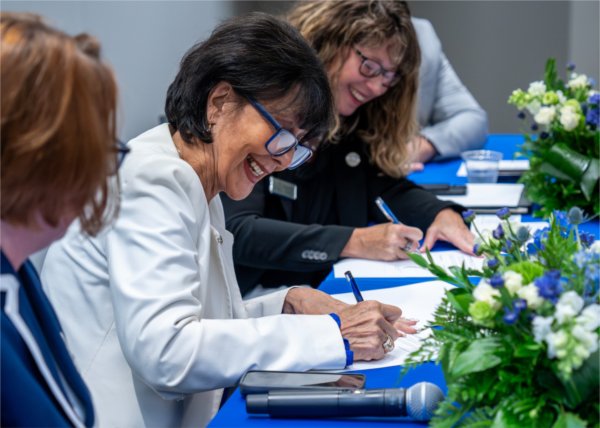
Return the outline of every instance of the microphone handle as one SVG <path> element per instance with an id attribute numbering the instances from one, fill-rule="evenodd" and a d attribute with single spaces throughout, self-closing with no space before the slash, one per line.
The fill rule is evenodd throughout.
<path id="1" fill-rule="evenodd" d="M 405 390 L 400 388 L 392 389 L 317 391 L 279 391 L 266 394 L 251 394 L 246 397 L 248 413 L 266 413 L 276 417 L 335 417 L 358 416 L 406 416 L 405 395 Z"/>

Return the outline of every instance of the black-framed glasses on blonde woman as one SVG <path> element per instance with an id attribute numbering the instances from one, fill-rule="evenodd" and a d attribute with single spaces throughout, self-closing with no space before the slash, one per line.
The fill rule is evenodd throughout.
<path id="1" fill-rule="evenodd" d="M 358 49 L 354 47 L 354 50 L 361 59 L 361 64 L 359 68 L 359 72 L 365 77 L 374 78 L 381 75 L 385 86 L 390 87 L 396 85 L 400 81 L 400 77 L 395 71 L 391 70 L 387 70 L 380 64 L 376 61 L 371 59 L 366 56 Z"/>

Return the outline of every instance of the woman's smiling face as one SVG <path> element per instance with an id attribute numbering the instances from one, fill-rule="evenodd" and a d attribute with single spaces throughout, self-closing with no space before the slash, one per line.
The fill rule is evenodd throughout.
<path id="1" fill-rule="evenodd" d="M 212 130 L 215 152 L 217 189 L 226 193 L 231 199 L 239 200 L 248 196 L 256 183 L 273 172 L 284 170 L 289 166 L 294 153 L 293 149 L 280 156 L 272 156 L 264 145 L 274 134 L 276 130 L 272 124 L 248 101 L 235 94 L 231 94 L 236 98 L 223 102 L 221 113 L 215 121 Z M 299 121 L 297 115 L 289 105 L 289 100 L 284 99 L 271 102 L 261 103 L 269 114 L 285 129 L 290 132 L 298 139 L 306 132 L 298 128 Z"/>
<path id="2" fill-rule="evenodd" d="M 363 58 L 357 53 L 355 49 L 350 49 L 339 72 L 335 86 L 331 88 L 333 90 L 338 114 L 342 116 L 350 116 L 361 106 L 386 93 L 389 88 L 382 76 L 366 77 L 361 74 L 360 69 Z M 389 53 L 391 41 L 375 47 L 363 45 L 356 45 L 355 48 L 359 50 L 364 56 L 377 63 L 387 70 L 393 70 L 398 66 L 393 64 Z M 338 63 L 334 63 L 330 68 L 329 72 L 332 73 L 338 68 Z"/>

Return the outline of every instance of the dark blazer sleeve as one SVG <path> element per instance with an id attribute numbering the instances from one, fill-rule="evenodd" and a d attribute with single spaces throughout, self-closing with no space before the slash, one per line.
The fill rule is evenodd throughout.
<path id="1" fill-rule="evenodd" d="M 227 229 L 235 236 L 233 254 L 236 265 L 248 266 L 256 268 L 286 270 L 303 272 L 329 269 L 338 259 L 354 228 L 345 226 L 296 223 L 288 220 L 291 215 L 291 205 L 286 213 L 286 204 L 292 201 L 282 201 L 279 197 L 268 194 L 266 181 L 257 185 L 246 199 L 239 201 L 233 201 L 226 196 L 222 196 L 227 222 Z"/>

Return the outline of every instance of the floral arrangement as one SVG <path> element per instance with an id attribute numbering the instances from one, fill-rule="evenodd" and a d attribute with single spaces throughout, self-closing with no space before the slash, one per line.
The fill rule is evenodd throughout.
<path id="1" fill-rule="evenodd" d="M 571 75 L 567 83 L 557 77 L 555 59 L 549 59 L 546 65 L 544 81 L 531 82 L 527 91 L 520 89 L 514 90 L 507 102 L 517 107 L 520 111 L 518 117 L 524 120 L 529 116 L 534 120 L 531 126 L 532 134 L 525 134 L 525 142 L 521 148 L 521 153 L 530 159 L 530 169 L 521 178 L 520 182 L 524 183 L 528 198 L 540 206 L 537 215 L 547 217 L 554 210 L 579 206 L 590 214 L 600 214 L 599 192 L 597 188 L 600 176 L 600 161 L 599 157 L 600 143 L 598 127 L 599 123 L 600 94 L 593 89 L 594 81 L 583 74 L 578 74 L 573 71 L 575 67 L 572 63 L 567 68 Z"/>
<path id="2" fill-rule="evenodd" d="M 470 426 L 475 427 L 575 427 L 598 426 L 600 409 L 599 398 L 599 366 L 598 341 L 600 330 L 599 282 L 600 278 L 600 243 L 590 234 L 578 231 L 578 225 L 586 220 L 581 209 L 576 207 L 567 212 L 554 212 L 550 218 L 550 226 L 532 233 L 526 226 L 511 223 L 508 208 L 498 210 L 499 226 L 493 231 L 478 231 L 474 253 L 486 257 L 481 271 L 452 266 L 449 272 L 436 265 L 428 252 L 426 258 L 418 254 L 410 254 L 411 259 L 441 279 L 458 286 L 448 291 L 434 315 L 432 335 L 424 341 L 422 347 L 410 355 L 407 368 L 435 358 L 441 364 L 448 387 L 447 397 L 437 410 L 431 425 L 435 427 Z M 467 222 L 472 222 L 476 215 L 471 210 L 462 214 Z"/>

